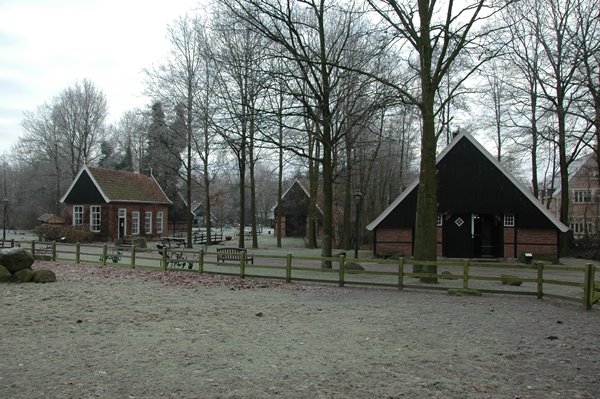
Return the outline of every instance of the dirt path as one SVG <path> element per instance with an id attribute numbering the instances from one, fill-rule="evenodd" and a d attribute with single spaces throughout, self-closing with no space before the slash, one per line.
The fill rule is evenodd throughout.
<path id="1" fill-rule="evenodd" d="M 0 284 L 0 398 L 423 398 L 600 398 L 600 310 L 584 311 L 576 304 L 510 296 L 452 297 L 440 293 L 293 285 L 270 281 L 201 275 L 189 273 L 141 271 L 37 262 L 34 266 L 55 269 L 59 281 L 52 284 Z"/>

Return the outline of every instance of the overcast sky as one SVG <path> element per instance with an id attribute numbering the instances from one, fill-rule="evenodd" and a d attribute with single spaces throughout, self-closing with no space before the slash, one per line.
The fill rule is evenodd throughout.
<path id="1" fill-rule="evenodd" d="M 50 101 L 64 89 L 83 79 L 90 79 L 107 97 L 109 108 L 109 122 L 116 122 L 125 110 L 144 106 L 150 101 L 143 96 L 143 78 L 142 69 L 157 63 L 167 52 L 166 27 L 177 18 L 191 12 L 197 8 L 198 0 L 172 0 L 166 1 L 134 0 L 0 0 L 0 153 L 8 152 L 23 132 L 20 125 L 25 111 L 33 111 L 39 106 Z"/>

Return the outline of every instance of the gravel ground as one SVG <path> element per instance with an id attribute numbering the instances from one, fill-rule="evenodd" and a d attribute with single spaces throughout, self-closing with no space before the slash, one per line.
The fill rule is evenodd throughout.
<path id="1" fill-rule="evenodd" d="M 34 268 L 51 268 L 57 273 L 58 282 L 49 284 L 0 284 L 0 398 L 545 398 L 600 398 L 600 306 L 586 312 L 574 303 L 512 296 L 452 297 L 443 293 L 331 287 L 189 273 L 129 270 L 36 261 Z"/>

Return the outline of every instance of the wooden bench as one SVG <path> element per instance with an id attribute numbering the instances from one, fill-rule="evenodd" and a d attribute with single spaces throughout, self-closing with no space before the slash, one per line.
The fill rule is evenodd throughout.
<path id="1" fill-rule="evenodd" d="M 249 262 L 253 264 L 253 256 L 248 256 L 246 248 L 227 247 L 217 248 L 217 262 L 222 261 L 222 262 L 229 261 L 235 261 L 239 262 L 241 259 L 243 253 L 247 264 Z"/>

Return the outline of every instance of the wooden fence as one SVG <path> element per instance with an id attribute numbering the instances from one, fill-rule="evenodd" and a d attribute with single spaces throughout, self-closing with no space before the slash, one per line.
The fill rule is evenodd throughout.
<path id="1" fill-rule="evenodd" d="M 421 262 L 403 258 L 396 260 L 368 259 L 349 259 L 342 255 L 330 258 L 295 256 L 290 253 L 285 255 L 252 253 L 254 264 L 247 264 L 245 253 L 241 253 L 239 262 L 217 262 L 217 251 L 166 248 L 162 250 L 130 246 L 65 244 L 61 243 L 32 241 L 20 243 L 24 247 L 30 246 L 33 254 L 38 258 L 88 264 L 111 265 L 121 267 L 168 270 L 229 275 L 235 275 L 242 278 L 251 277 L 322 283 L 333 283 L 341 287 L 347 285 L 389 287 L 401 290 L 408 289 L 449 290 L 532 296 L 543 298 L 553 298 L 581 303 L 587 311 L 600 299 L 600 282 L 595 279 L 596 267 L 590 263 L 583 266 L 569 266 L 553 265 L 539 262 L 532 264 L 489 262 L 455 261 Z M 437 272 L 433 274 L 415 271 L 415 266 L 437 266 Z M 422 277 L 438 279 L 436 284 L 420 283 Z M 321 268 L 324 263 L 332 264 L 332 268 Z"/>

